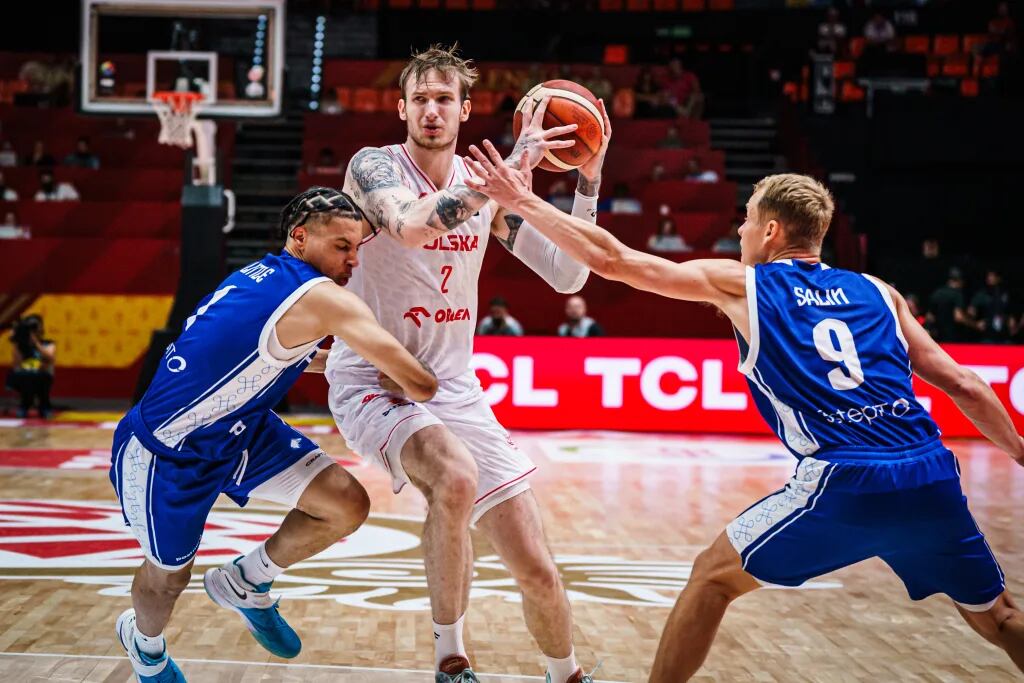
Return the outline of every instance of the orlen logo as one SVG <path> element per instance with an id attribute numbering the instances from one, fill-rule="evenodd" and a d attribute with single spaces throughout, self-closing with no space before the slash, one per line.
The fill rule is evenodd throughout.
<path id="1" fill-rule="evenodd" d="M 440 324 L 466 320 L 471 320 L 470 312 L 468 308 L 457 308 L 459 309 L 447 308 L 439 309 L 433 314 L 423 307 L 413 307 L 404 314 L 403 318 L 412 320 L 418 328 L 422 328 L 422 323 L 421 319 L 428 319 L 433 318 L 435 323 Z"/>
<path id="2" fill-rule="evenodd" d="M 479 237 L 474 235 L 449 234 L 438 238 L 422 248 L 429 250 L 464 252 L 474 251 L 478 249 L 479 243 Z"/>

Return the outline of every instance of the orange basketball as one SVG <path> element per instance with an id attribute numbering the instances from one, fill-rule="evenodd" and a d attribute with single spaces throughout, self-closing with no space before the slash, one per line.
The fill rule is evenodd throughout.
<path id="1" fill-rule="evenodd" d="M 576 144 L 570 148 L 547 150 L 538 167 L 555 172 L 565 172 L 576 169 L 586 163 L 600 150 L 603 134 L 603 122 L 598 105 L 598 101 L 587 88 L 567 80 L 551 80 L 534 86 L 520 102 L 515 111 L 513 123 L 514 135 L 518 139 L 522 125 L 522 110 L 528 99 L 533 99 L 536 107 L 545 96 L 551 96 L 542 125 L 545 129 L 574 123 L 578 125 L 577 131 L 556 139 L 575 139 Z"/>

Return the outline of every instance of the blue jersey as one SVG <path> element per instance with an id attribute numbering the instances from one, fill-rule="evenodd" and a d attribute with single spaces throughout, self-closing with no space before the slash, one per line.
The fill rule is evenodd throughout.
<path id="1" fill-rule="evenodd" d="M 788 260 L 747 268 L 747 293 L 750 316 L 750 345 L 737 335 L 741 349 L 740 372 L 746 376 L 758 410 L 790 451 L 799 457 L 829 458 L 829 452 L 872 452 L 879 459 L 938 437 L 939 428 L 915 398 L 908 352 L 888 287 L 872 277 L 819 264 Z"/>
<path id="2" fill-rule="evenodd" d="M 276 322 L 310 288 L 329 279 L 307 263 L 282 252 L 281 256 L 269 255 L 228 276 L 213 293 L 204 298 L 184 324 L 182 334 L 167 348 L 162 362 L 143 398 L 128 416 L 137 437 L 154 453 L 186 452 L 202 458 L 218 459 L 241 450 L 249 440 L 256 439 L 266 420 L 272 419 L 272 410 L 302 373 L 322 338 L 288 351 L 285 360 L 278 359 L 282 354 L 275 330 Z"/>

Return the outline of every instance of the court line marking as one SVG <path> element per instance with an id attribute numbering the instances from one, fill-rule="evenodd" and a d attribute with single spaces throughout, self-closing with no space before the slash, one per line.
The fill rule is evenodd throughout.
<path id="1" fill-rule="evenodd" d="M 262 666 L 283 668 L 308 669 L 323 669 L 341 671 L 387 673 L 433 674 L 433 671 L 425 670 L 351 666 L 345 665 L 262 662 L 231 660 L 180 658 L 175 657 L 175 662 L 252 666 Z M 24 652 L 0 652 L 0 657 L 29 657 L 128 661 L 126 656 Z M 531 675 L 509 674 L 477 673 L 479 678 L 504 678 L 538 680 L 545 680 L 545 677 Z M 623 681 L 613 681 L 609 680 L 604 683 L 628 683 Z"/>

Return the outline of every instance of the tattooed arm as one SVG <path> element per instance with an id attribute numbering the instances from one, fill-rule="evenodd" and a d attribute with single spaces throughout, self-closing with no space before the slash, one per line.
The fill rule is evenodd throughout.
<path id="1" fill-rule="evenodd" d="M 476 213 L 487 201 L 486 197 L 460 184 L 420 198 L 405 185 L 401 167 L 388 153 L 378 148 L 361 149 L 352 159 L 346 173 L 345 188 L 375 227 L 388 233 L 404 245 L 414 247 L 421 246 L 454 229 Z"/>

